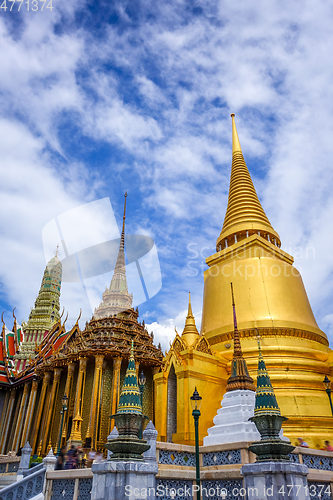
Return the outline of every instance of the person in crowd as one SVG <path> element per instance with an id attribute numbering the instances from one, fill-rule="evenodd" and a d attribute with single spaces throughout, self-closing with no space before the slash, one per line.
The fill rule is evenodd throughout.
<path id="1" fill-rule="evenodd" d="M 329 441 L 327 439 L 324 443 L 324 450 L 329 451 L 333 452 L 331 451 L 333 451 L 333 447 L 331 446 Z"/>
<path id="2" fill-rule="evenodd" d="M 309 447 L 308 443 L 303 440 L 303 438 L 299 437 L 298 440 L 298 446 L 302 447 L 309 448 Z"/>
<path id="3" fill-rule="evenodd" d="M 67 451 L 65 446 L 63 446 L 60 450 L 60 452 L 57 458 L 57 461 L 55 465 L 55 470 L 63 470 L 65 465 L 66 457 L 67 459 Z"/>
<path id="4" fill-rule="evenodd" d="M 84 451 L 82 447 L 83 446 L 78 446 L 77 449 L 77 468 L 83 468 L 83 463 Z"/>
<path id="5" fill-rule="evenodd" d="M 95 456 L 94 463 L 99 463 L 103 461 L 103 455 L 101 451 L 97 451 Z"/>
<path id="6" fill-rule="evenodd" d="M 88 455 L 88 468 L 91 468 L 91 466 L 95 458 L 96 454 L 96 453 L 95 449 L 91 449 L 91 450 Z"/>
<path id="7" fill-rule="evenodd" d="M 67 460 L 65 465 L 65 469 L 76 469 L 77 467 L 77 451 L 74 445 L 73 444 L 67 454 Z"/>

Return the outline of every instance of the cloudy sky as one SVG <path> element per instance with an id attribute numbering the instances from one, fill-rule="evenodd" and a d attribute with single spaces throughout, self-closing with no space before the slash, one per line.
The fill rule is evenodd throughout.
<path id="1" fill-rule="evenodd" d="M 12 307 L 17 307 L 18 320 L 27 319 L 39 289 L 46 259 L 57 242 L 59 225 L 67 231 L 68 245 L 79 231 L 81 248 L 120 236 L 124 194 L 127 189 L 127 233 L 154 238 L 154 272 L 158 275 L 157 255 L 162 275 L 162 290 L 140 305 L 140 314 L 166 349 L 175 327 L 182 330 L 189 290 L 192 294 L 193 309 L 199 325 L 202 305 L 204 259 L 213 252 L 225 215 L 231 160 L 231 112 L 235 113 L 242 149 L 265 211 L 281 237 L 283 249 L 294 254 L 320 327 L 333 336 L 333 193 L 333 102 L 332 95 L 333 5 L 329 2 L 257 0 L 229 1 L 101 1 L 53 0 L 53 4 L 35 1 L 34 8 L 7 1 L 7 10 L 0 8 L 0 236 L 1 240 L 0 299 L 10 329 Z M 90 319 L 101 286 L 110 279 L 110 272 L 94 281 L 63 283 L 61 302 L 69 312 L 68 327 L 83 307 L 83 320 Z M 90 216 L 93 208 L 99 211 L 96 217 Z"/>

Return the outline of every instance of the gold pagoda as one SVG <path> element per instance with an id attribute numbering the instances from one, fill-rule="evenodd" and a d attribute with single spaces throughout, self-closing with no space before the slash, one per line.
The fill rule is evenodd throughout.
<path id="1" fill-rule="evenodd" d="M 233 317 L 230 305 L 230 285 L 232 281 L 238 306 L 238 326 L 244 354 L 251 378 L 256 381 L 257 337 L 261 337 L 262 349 L 281 411 L 289 419 L 284 425 L 284 434 L 297 444 L 297 436 L 304 436 L 311 447 L 322 447 L 324 439 L 333 439 L 333 421 L 329 401 L 323 383 L 324 375 L 331 375 L 333 358 L 326 335 L 317 325 L 299 272 L 293 265 L 293 257 L 281 249 L 281 239 L 272 226 L 260 203 L 242 152 L 235 122 L 236 115 L 232 114 L 232 163 L 228 203 L 222 230 L 217 240 L 215 253 L 205 260 L 209 267 L 204 273 L 204 289 L 201 331 L 196 344 L 185 342 L 186 336 L 177 334 L 166 357 L 162 372 L 156 375 L 159 407 L 169 407 L 159 418 L 157 425 L 162 440 L 169 440 L 171 433 L 173 441 L 181 443 L 193 443 L 194 431 L 189 402 L 189 397 L 195 386 L 203 397 L 202 414 L 200 421 L 200 440 L 206 435 L 224 393 L 226 381 L 230 374 L 233 351 Z M 205 340 L 207 344 L 206 354 L 196 353 L 196 345 Z M 176 412 L 170 424 L 170 411 Z M 177 396 L 177 411 L 173 402 Z"/>

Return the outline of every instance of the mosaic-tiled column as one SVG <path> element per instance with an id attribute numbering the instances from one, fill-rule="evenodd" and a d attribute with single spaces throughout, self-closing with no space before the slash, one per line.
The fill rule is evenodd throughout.
<path id="1" fill-rule="evenodd" d="M 58 391 L 59 383 L 62 371 L 61 368 L 54 368 L 54 375 L 49 404 L 48 412 L 46 421 L 46 425 L 43 438 L 42 447 L 42 452 L 45 453 L 48 445 L 48 440 L 50 428 L 51 420 L 54 414 L 54 405 Z"/>
<path id="2" fill-rule="evenodd" d="M 66 380 L 65 390 L 64 395 L 65 393 L 68 398 L 68 405 L 69 407 L 69 402 L 73 377 L 75 369 L 75 363 L 70 363 L 68 364 L 68 368 Z M 64 417 L 64 422 L 62 434 L 62 439 L 66 439 L 68 426 L 69 411 L 66 411 Z M 60 427 L 61 423 L 59 423 L 59 433 L 60 431 Z"/>
<path id="3" fill-rule="evenodd" d="M 103 355 L 95 355 L 95 367 L 93 385 L 91 402 L 90 411 L 89 426 L 88 424 L 87 438 L 91 438 L 91 448 L 96 448 L 97 420 L 97 416 L 99 407 L 102 372 L 104 357 Z"/>
<path id="4" fill-rule="evenodd" d="M 2 436 L 1 435 L 0 448 L 0 454 L 5 454 L 6 449 L 5 448 L 11 421 L 13 412 L 16 394 L 16 390 L 12 390 L 9 399 L 6 415 L 5 419 L 5 423 Z"/>
<path id="5" fill-rule="evenodd" d="M 24 420 L 24 424 L 23 429 L 20 446 L 22 448 L 26 443 L 27 442 L 31 426 L 32 419 L 35 406 L 37 390 L 38 388 L 38 380 L 33 380 L 32 383 L 31 388 L 28 405 L 25 419 Z"/>
<path id="6" fill-rule="evenodd" d="M 18 417 L 14 436 L 13 443 L 11 447 L 13 451 L 18 452 L 18 450 L 20 442 L 20 437 L 21 435 L 25 412 L 28 399 L 28 396 L 30 388 L 30 384 L 27 382 L 24 386 L 23 393 L 20 404 Z"/>
<path id="7" fill-rule="evenodd" d="M 36 444 L 38 447 L 37 438 L 38 440 L 39 431 L 44 405 L 46 395 L 48 386 L 51 378 L 51 373 L 52 372 L 48 371 L 44 373 L 43 382 L 41 392 L 38 404 L 38 408 L 36 418 L 35 425 L 31 442 L 32 449 L 34 454 L 36 448 Z"/>
<path id="8" fill-rule="evenodd" d="M 70 438 L 70 442 L 75 441 L 75 443 L 82 444 L 81 426 L 82 422 L 81 414 L 84 395 L 87 363 L 88 359 L 85 357 L 81 357 L 79 364 L 79 369 L 76 387 L 75 402 L 74 406 L 73 421 L 71 433 Z"/>
<path id="9" fill-rule="evenodd" d="M 114 415 L 116 412 L 119 399 L 120 389 L 120 372 L 121 368 L 122 358 L 118 357 L 113 359 L 113 370 L 112 381 L 111 396 L 111 400 L 110 415 Z M 114 426 L 114 421 L 115 420 L 111 419 L 111 431 Z"/>

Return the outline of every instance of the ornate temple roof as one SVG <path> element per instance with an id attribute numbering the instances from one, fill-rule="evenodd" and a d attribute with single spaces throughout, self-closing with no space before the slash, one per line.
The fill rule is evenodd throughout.
<path id="1" fill-rule="evenodd" d="M 231 283 L 232 306 L 233 310 L 234 330 L 233 339 L 234 337 L 234 350 L 233 357 L 231 365 L 231 374 L 227 382 L 226 391 L 230 391 L 242 389 L 243 390 L 248 390 L 255 391 L 255 387 L 253 383 L 253 379 L 249 375 L 247 365 L 242 353 L 241 345 L 240 340 L 237 323 L 236 313 L 233 289 L 233 284 Z"/>
<path id="2" fill-rule="evenodd" d="M 258 197 L 248 169 L 244 159 L 239 140 L 234 117 L 236 115 L 232 114 L 232 164 L 229 193 L 227 209 L 221 233 L 217 241 L 217 251 L 224 240 L 228 240 L 228 247 L 235 242 L 231 240 L 234 235 L 259 233 L 263 236 L 269 235 L 271 241 L 276 241 L 277 246 L 280 246 L 280 238 L 277 232 L 273 228 L 269 221 L 267 216 L 263 209 Z"/>
<path id="3" fill-rule="evenodd" d="M 131 413 L 142 414 L 142 410 L 141 399 L 140 391 L 138 386 L 134 355 L 133 340 L 131 346 L 131 351 L 127 369 L 122 390 L 120 396 L 117 411 L 117 413 Z"/>
<path id="4" fill-rule="evenodd" d="M 274 391 L 268 374 L 263 356 L 261 350 L 260 341 L 258 340 L 259 353 L 259 357 L 257 377 L 257 383 L 254 416 L 269 415 L 281 415 L 280 409 L 278 405 Z"/>

